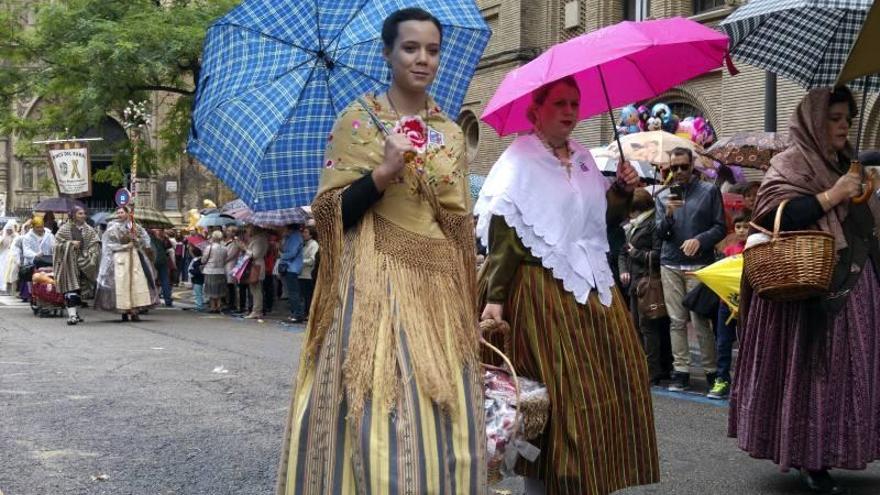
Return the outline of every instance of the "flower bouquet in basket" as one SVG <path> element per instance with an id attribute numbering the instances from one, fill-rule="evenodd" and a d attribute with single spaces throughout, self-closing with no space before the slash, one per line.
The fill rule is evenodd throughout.
<path id="1" fill-rule="evenodd" d="M 513 470 L 519 456 L 533 463 L 540 452 L 538 448 L 528 442 L 541 434 L 549 416 L 549 397 L 546 386 L 536 381 L 517 376 L 512 363 L 498 348 L 483 340 L 482 344 L 499 355 L 506 364 L 506 368 L 484 364 L 484 408 L 487 438 L 488 470 L 489 482 L 499 488 L 503 485 L 505 489 L 504 493 L 524 493 L 524 482 Z M 485 336 L 499 331 L 510 332 L 506 323 L 482 322 L 481 327 Z"/>

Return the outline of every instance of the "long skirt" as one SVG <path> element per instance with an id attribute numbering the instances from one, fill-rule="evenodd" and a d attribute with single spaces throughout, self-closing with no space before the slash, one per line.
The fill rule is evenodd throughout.
<path id="1" fill-rule="evenodd" d="M 551 401 L 551 415 L 544 434 L 534 442 L 543 451 L 536 463 L 520 463 L 519 472 L 544 479 L 548 495 L 605 495 L 626 487 L 660 482 L 659 465 L 646 360 L 639 337 L 619 292 L 615 289 L 611 308 L 602 305 L 593 291 L 586 304 L 579 304 L 548 269 L 535 265 L 523 264 L 515 276 L 503 311 L 512 331 L 510 357 L 519 374 L 546 383 Z"/>
<path id="2" fill-rule="evenodd" d="M 355 290 L 350 288 L 339 306 L 313 366 L 299 370 L 302 376 L 292 401 L 279 472 L 278 494 L 338 495 L 394 493 L 468 495 L 484 494 L 486 490 L 485 456 L 486 442 L 482 405 L 482 389 L 479 370 L 464 369 L 459 376 L 448 377 L 459 382 L 460 397 L 457 412 L 451 415 L 441 411 L 418 387 L 412 373 L 410 357 L 403 331 L 397 333 L 398 364 L 404 385 L 390 414 L 380 410 L 383 399 L 375 388 L 361 415 L 350 417 L 343 387 L 342 370 L 347 347 Z M 388 355 L 379 345 L 375 356 Z M 383 364 L 377 359 L 376 368 L 381 370 Z"/>
<path id="3" fill-rule="evenodd" d="M 823 345 L 814 345 L 802 330 L 805 316 L 804 303 L 775 303 L 753 295 L 745 324 L 741 330 L 739 363 L 730 404 L 729 435 L 737 438 L 738 446 L 755 458 L 770 459 L 784 471 L 794 467 L 815 470 L 832 468 L 861 469 L 880 456 L 880 315 L 880 282 L 869 260 L 844 307 L 834 318 Z"/>

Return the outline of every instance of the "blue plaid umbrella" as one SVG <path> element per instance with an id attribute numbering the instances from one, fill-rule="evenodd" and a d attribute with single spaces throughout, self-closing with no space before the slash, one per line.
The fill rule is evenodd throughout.
<path id="1" fill-rule="evenodd" d="M 806 89 L 834 85 L 870 9 L 875 0 L 752 0 L 736 11 L 721 23 L 722 28 L 730 38 L 730 54 L 737 59 L 794 81 Z M 874 91 L 880 91 L 880 76 L 872 75 L 848 83 L 852 89 Z"/>
<path id="2" fill-rule="evenodd" d="M 188 152 L 201 161 L 253 209 L 260 212 L 309 204 L 317 188 L 325 144 L 336 115 L 361 94 L 386 89 L 390 77 L 382 55 L 381 22 L 390 14 L 404 7 L 422 7 L 434 14 L 444 27 L 440 70 L 430 92 L 447 114 L 456 117 L 473 74 L 491 34 L 474 0 L 449 0 L 441 2 L 398 0 L 245 0 L 209 28 L 205 43 L 203 68 L 199 79 Z"/>

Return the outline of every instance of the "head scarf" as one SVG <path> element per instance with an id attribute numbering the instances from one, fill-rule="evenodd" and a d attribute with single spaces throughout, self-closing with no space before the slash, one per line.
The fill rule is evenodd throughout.
<path id="1" fill-rule="evenodd" d="M 3 235 L 7 235 L 7 230 L 13 230 L 13 234 L 11 235 L 15 235 L 15 228 L 16 228 L 18 224 L 17 224 L 16 220 L 12 219 L 7 221 L 3 228 Z"/>
<path id="2" fill-rule="evenodd" d="M 812 89 L 801 101 L 789 121 L 790 148 L 771 159 L 771 165 L 758 192 L 754 215 L 755 219 L 774 214 L 779 204 L 784 200 L 807 195 L 816 195 L 831 188 L 841 176 L 838 165 L 840 160 L 828 139 L 827 127 L 831 88 Z M 817 229 L 830 233 L 834 236 L 837 250 L 846 248 L 848 244 L 845 238 L 842 225 L 849 212 L 850 202 L 843 202 L 825 215 L 816 224 Z M 875 224 L 880 225 L 880 201 L 872 194 L 868 203 L 875 220 Z M 841 155 L 848 160 L 854 153 L 848 142 Z"/>
<path id="3" fill-rule="evenodd" d="M 39 228 L 44 227 L 44 222 L 43 217 L 35 217 L 32 219 L 31 226 L 33 228 Z"/>

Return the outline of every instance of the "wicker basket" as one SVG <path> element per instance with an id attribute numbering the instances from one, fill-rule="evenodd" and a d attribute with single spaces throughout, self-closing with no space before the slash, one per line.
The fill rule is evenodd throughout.
<path id="1" fill-rule="evenodd" d="M 499 370 L 506 372 L 512 376 L 517 398 L 517 412 L 515 421 L 511 428 L 514 437 L 519 436 L 527 440 L 531 440 L 539 436 L 543 431 L 549 418 L 550 407 L 549 399 L 523 395 L 518 377 L 512 363 L 505 353 L 484 339 L 480 339 L 482 344 L 500 357 L 507 367 L 503 368 L 483 363 L 484 368 Z M 510 326 L 505 322 L 498 323 L 491 320 L 481 322 L 481 331 L 486 338 L 499 333 L 503 336 L 505 351 L 510 353 Z M 491 484 L 500 481 L 502 477 L 500 470 L 502 459 L 497 459 L 494 461 L 490 461 L 488 467 L 488 478 Z"/>
<path id="2" fill-rule="evenodd" d="M 771 237 L 771 241 L 746 248 L 743 253 L 745 274 L 758 296 L 778 302 L 798 301 L 828 293 L 834 267 L 834 239 L 831 234 L 820 231 L 806 231 L 780 232 L 783 209 L 789 201 L 784 199 L 776 210 L 773 233 L 751 222 L 751 226 Z"/>

